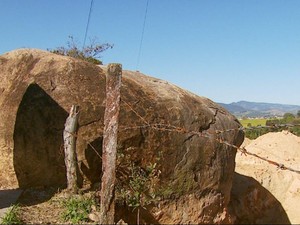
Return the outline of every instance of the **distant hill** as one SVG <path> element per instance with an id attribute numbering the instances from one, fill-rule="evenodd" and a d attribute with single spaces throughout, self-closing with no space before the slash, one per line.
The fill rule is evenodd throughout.
<path id="1" fill-rule="evenodd" d="M 267 117 L 282 116 L 286 113 L 291 113 L 296 114 L 299 109 L 300 111 L 300 106 L 296 105 L 279 104 L 273 103 L 262 103 L 256 102 L 240 101 L 238 102 L 234 102 L 229 104 L 219 103 L 222 106 L 237 117 L 239 118 L 242 117 Z"/>

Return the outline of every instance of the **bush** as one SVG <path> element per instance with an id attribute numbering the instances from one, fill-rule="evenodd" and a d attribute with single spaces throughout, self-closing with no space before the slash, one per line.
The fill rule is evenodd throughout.
<path id="1" fill-rule="evenodd" d="M 83 60 L 94 64 L 101 65 L 102 65 L 102 61 L 100 60 L 101 56 L 101 53 L 109 49 L 113 48 L 113 45 L 107 43 L 101 44 L 98 43 L 94 37 L 94 39 L 90 41 L 90 44 L 81 48 L 80 48 L 78 43 L 74 40 L 73 36 L 69 36 L 69 41 L 68 41 L 66 46 L 57 47 L 56 49 L 51 50 L 47 49 L 51 52 L 57 54 L 71 57 Z"/>
<path id="2" fill-rule="evenodd" d="M 287 123 L 291 123 L 295 118 L 295 115 L 291 113 L 285 113 L 283 117 L 283 119 L 281 119 L 281 122 L 285 124 Z"/>
<path id="3" fill-rule="evenodd" d="M 152 164 L 151 163 L 145 168 L 138 166 L 133 163 L 131 163 L 129 167 L 129 173 L 126 179 L 122 181 L 117 183 L 117 201 L 125 203 L 129 208 L 135 209 L 141 207 L 145 207 L 150 204 L 158 201 L 157 197 L 159 197 L 155 195 L 155 190 L 156 181 L 159 175 L 159 173 L 156 167 L 156 163 Z"/>
<path id="4" fill-rule="evenodd" d="M 282 119 L 271 119 L 266 121 L 266 126 L 270 126 L 268 127 L 252 127 L 245 129 L 245 136 L 250 139 L 256 139 L 256 138 L 269 132 L 279 132 L 283 130 L 287 130 L 292 133 L 298 136 L 300 136 L 300 118 L 296 118 L 293 114 L 289 113 L 286 113 Z"/>
<path id="5" fill-rule="evenodd" d="M 256 127 L 258 128 L 253 127 L 250 129 L 245 130 L 245 136 L 250 139 L 252 140 L 257 138 L 258 137 L 267 133 L 271 131 L 270 129 L 266 128 Z"/>

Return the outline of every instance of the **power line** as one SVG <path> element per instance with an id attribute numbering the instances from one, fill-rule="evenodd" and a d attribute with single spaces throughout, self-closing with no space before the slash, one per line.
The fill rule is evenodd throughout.
<path id="1" fill-rule="evenodd" d="M 86 41 L 89 25 L 92 11 L 93 3 L 94 0 L 91 0 L 90 9 L 89 10 L 88 19 L 85 32 L 84 40 L 83 45 L 83 49 L 85 46 Z"/>
<path id="2" fill-rule="evenodd" d="M 137 71 L 139 66 L 140 60 L 140 59 L 142 47 L 144 36 L 145 27 L 146 23 L 147 15 L 148 10 L 149 0 L 147 0 L 145 12 L 143 25 L 141 37 L 139 48 L 137 62 L 136 69 Z"/>

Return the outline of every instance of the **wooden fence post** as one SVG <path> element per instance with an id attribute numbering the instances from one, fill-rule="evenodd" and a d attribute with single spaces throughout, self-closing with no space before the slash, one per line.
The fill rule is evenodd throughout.
<path id="1" fill-rule="evenodd" d="M 67 187 L 71 193 L 77 193 L 78 189 L 77 182 L 77 167 L 76 146 L 76 134 L 78 121 L 79 113 L 79 106 L 72 105 L 69 116 L 68 117 L 65 124 L 65 128 L 63 133 L 64 145 L 65 161 L 67 177 Z"/>
<path id="2" fill-rule="evenodd" d="M 118 124 L 120 105 L 120 92 L 122 72 L 122 64 L 109 64 L 107 69 L 106 84 L 106 107 L 104 117 L 103 149 L 102 158 L 102 170 L 103 174 L 101 182 L 100 201 L 100 224 L 114 224 L 115 202 L 115 194 L 114 196 L 116 169 L 116 164 L 117 142 Z"/>

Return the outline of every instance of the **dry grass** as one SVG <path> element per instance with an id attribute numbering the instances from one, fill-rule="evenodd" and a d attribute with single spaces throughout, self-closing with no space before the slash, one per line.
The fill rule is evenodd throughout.
<path id="1" fill-rule="evenodd" d="M 19 215 L 22 222 L 26 224 L 72 224 L 72 222 L 68 222 L 64 221 L 63 217 L 63 213 L 64 213 L 66 209 L 63 203 L 71 196 L 64 191 L 60 191 L 59 189 L 51 188 L 44 189 L 43 187 L 39 189 L 29 189 L 25 190 L 18 201 L 19 207 Z M 95 192 L 89 192 L 82 195 L 91 197 Z M 88 224 L 88 221 L 83 223 Z"/>

